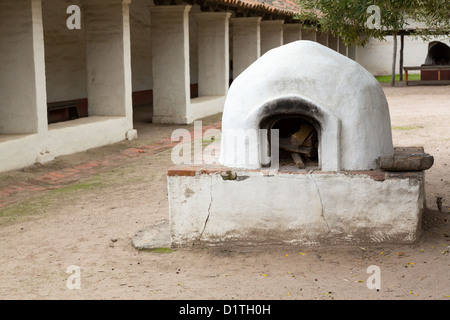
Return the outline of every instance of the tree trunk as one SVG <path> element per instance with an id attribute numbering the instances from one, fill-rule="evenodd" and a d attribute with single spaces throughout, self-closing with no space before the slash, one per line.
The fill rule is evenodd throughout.
<path id="1" fill-rule="evenodd" d="M 402 81 L 403 81 L 403 72 L 404 54 L 404 34 L 401 34 L 400 37 L 400 48 L 399 73 L 399 80 Z"/>
<path id="2" fill-rule="evenodd" d="M 397 45 L 397 35 L 395 32 L 393 35 L 393 56 L 392 67 L 391 82 L 391 86 L 395 86 L 395 81 L 396 67 L 396 63 Z"/>

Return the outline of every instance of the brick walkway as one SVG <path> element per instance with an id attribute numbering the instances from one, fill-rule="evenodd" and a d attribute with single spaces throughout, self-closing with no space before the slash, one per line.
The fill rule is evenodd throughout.
<path id="1" fill-rule="evenodd" d="M 172 148 L 180 142 L 172 141 L 170 137 L 158 141 L 150 145 L 144 145 L 137 148 L 128 148 L 117 154 L 109 155 L 97 160 L 83 163 L 72 167 L 50 172 L 38 177 L 26 181 L 16 182 L 0 189 L 0 208 L 4 207 L 13 203 L 24 200 L 40 192 L 56 189 L 69 184 L 77 182 L 90 177 L 106 169 L 111 169 L 122 165 L 131 158 L 154 155 Z M 221 129 L 221 122 L 202 127 L 203 132 L 209 129 Z M 194 131 L 190 131 L 192 137 Z"/>

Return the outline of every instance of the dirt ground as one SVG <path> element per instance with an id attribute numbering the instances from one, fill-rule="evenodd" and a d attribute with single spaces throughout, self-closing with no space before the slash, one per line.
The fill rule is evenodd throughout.
<path id="1" fill-rule="evenodd" d="M 195 247 L 153 252 L 136 250 L 130 242 L 137 231 L 147 226 L 157 224 L 168 219 L 168 207 L 166 185 L 166 171 L 171 166 L 170 150 L 151 156 L 143 156 L 128 160 L 123 165 L 103 171 L 83 181 L 40 194 L 0 209 L 0 299 L 284 299 L 435 299 L 450 300 L 450 214 L 449 210 L 450 202 L 450 87 L 384 87 L 390 106 L 393 137 L 395 146 L 425 146 L 425 151 L 435 156 L 435 164 L 426 174 L 426 195 L 428 208 L 423 217 L 422 236 L 419 242 L 407 245 L 312 247 L 205 248 Z M 73 155 L 60 157 L 48 164 L 0 174 L 0 186 L 34 177 L 57 169 L 69 167 L 129 148 L 167 138 L 177 126 L 149 124 L 150 110 L 141 107 L 136 109 L 136 126 L 139 134 L 138 140 L 121 143 Z M 380 267 L 381 290 L 367 288 L 370 275 L 366 269 L 373 264 Z M 68 289 L 67 281 L 71 274 L 66 272 L 69 266 L 79 266 L 80 289 Z M 220 121 L 219 115 L 204 119 L 204 124 Z M 443 197 L 442 213 L 437 210 L 436 197 Z"/>

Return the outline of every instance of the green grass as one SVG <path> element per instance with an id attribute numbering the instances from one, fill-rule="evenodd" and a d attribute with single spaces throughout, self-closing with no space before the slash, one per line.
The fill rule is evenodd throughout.
<path id="1" fill-rule="evenodd" d="M 79 190 L 91 189 L 94 188 L 103 186 L 102 182 L 93 182 L 89 183 L 76 183 L 78 184 L 64 186 L 54 190 L 51 192 L 58 193 L 68 193 L 75 192 Z"/>
<path id="2" fill-rule="evenodd" d="M 392 127 L 392 129 L 397 130 L 405 130 L 403 131 L 411 130 L 420 129 L 424 127 L 422 126 L 394 126 L 396 127 Z"/>
<path id="3" fill-rule="evenodd" d="M 145 249 L 138 249 L 141 251 L 146 251 L 156 253 L 166 254 L 171 253 L 174 251 L 170 248 L 160 247 L 161 248 Z"/>
<path id="4" fill-rule="evenodd" d="M 28 199 L 0 208 L 0 224 L 5 225 L 10 223 L 19 222 L 30 217 L 37 218 L 41 218 L 47 216 L 49 212 L 50 212 L 73 197 L 76 192 L 81 192 L 85 190 L 91 190 L 95 188 L 99 188 L 104 187 L 104 183 L 91 179 L 87 180 L 87 181 L 61 187 L 50 191 L 50 192 L 37 195 Z"/>
<path id="5" fill-rule="evenodd" d="M 392 78 L 391 75 L 385 75 L 383 76 L 376 76 L 375 78 L 381 83 L 390 83 Z M 421 78 L 420 74 L 408 74 L 408 80 L 421 80 Z M 398 80 L 399 82 L 399 74 L 396 74 L 395 78 L 397 82 Z M 403 80 L 404 82 L 404 79 Z"/>

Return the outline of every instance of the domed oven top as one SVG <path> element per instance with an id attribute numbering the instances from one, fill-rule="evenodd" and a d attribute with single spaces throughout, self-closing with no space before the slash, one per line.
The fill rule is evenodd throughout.
<path id="1" fill-rule="evenodd" d="M 236 135 L 227 133 L 240 132 L 250 136 L 252 132 L 259 132 L 263 129 L 278 129 L 280 152 L 280 159 L 284 151 L 301 155 L 303 159 L 304 167 L 310 165 L 325 171 L 356 170 L 368 170 L 377 168 L 376 159 L 380 157 L 393 156 L 393 149 L 390 118 L 388 106 L 383 90 L 377 80 L 364 68 L 352 60 L 326 47 L 312 41 L 296 41 L 269 51 L 256 61 L 234 80 L 229 90 L 225 104 L 222 121 L 222 140 L 220 161 L 223 165 L 236 168 L 257 169 L 265 166 L 260 155 L 269 153 L 266 146 L 259 137 L 256 142 L 246 138 L 244 150 L 237 152 L 235 140 Z M 258 159 L 257 161 L 242 161 L 249 158 Z M 242 152 L 246 152 L 247 158 L 242 157 Z"/>

